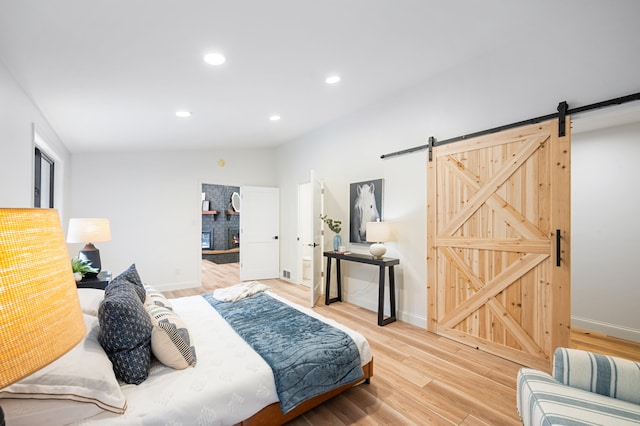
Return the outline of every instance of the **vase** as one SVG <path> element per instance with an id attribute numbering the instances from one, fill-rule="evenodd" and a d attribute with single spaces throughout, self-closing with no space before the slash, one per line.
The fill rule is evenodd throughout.
<path id="1" fill-rule="evenodd" d="M 338 251 L 339 248 L 342 244 L 342 239 L 340 234 L 335 234 L 333 240 L 333 249 L 334 251 Z"/>

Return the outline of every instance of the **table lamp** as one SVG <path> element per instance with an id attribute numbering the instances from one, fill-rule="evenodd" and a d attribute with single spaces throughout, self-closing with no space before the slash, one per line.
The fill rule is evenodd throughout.
<path id="1" fill-rule="evenodd" d="M 97 274 L 101 269 L 101 264 L 100 253 L 93 243 L 98 242 L 111 241 L 111 236 L 109 220 L 104 218 L 70 218 L 67 236 L 67 243 L 86 243 L 84 247 L 80 250 L 79 255 L 81 259 L 85 258 L 90 261 L 93 268 L 97 269 L 97 273 L 86 273 L 87 278 L 95 278 Z"/>
<path id="2" fill-rule="evenodd" d="M 366 240 L 369 242 L 373 242 L 369 249 L 370 252 L 375 259 L 382 259 L 382 258 L 386 252 L 386 248 L 383 243 L 391 240 L 391 224 L 388 222 L 382 222 L 379 221 L 375 222 L 366 222 Z"/>
<path id="3" fill-rule="evenodd" d="M 85 335 L 86 331 L 69 257 L 57 211 L 52 209 L 2 209 L 0 214 L 0 389 L 14 383 L 56 360 L 75 346 Z M 4 416 L 0 407 L 0 424 L 4 424 Z"/>

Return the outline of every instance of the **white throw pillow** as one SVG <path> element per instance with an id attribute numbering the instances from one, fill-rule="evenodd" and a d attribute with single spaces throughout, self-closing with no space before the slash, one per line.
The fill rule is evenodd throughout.
<path id="1" fill-rule="evenodd" d="M 101 301 L 104 299 L 105 291 L 100 289 L 88 288 L 79 288 L 77 289 L 81 307 L 83 313 L 89 315 L 98 317 L 98 309 Z"/>
<path id="2" fill-rule="evenodd" d="M 36 415 L 39 408 L 49 413 L 55 405 L 51 401 L 38 407 L 38 400 L 62 400 L 60 405 L 69 410 L 74 406 L 74 422 L 106 411 L 120 414 L 126 411 L 126 401 L 113 371 L 112 364 L 98 341 L 99 327 L 98 317 L 83 314 L 87 332 L 85 338 L 71 350 L 57 360 L 20 381 L 0 390 L 0 405 L 4 408 L 7 424 L 12 424 L 12 413 L 22 414 L 27 403 L 31 415 Z M 24 398 L 30 401 L 17 401 Z"/>
<path id="3" fill-rule="evenodd" d="M 146 297 L 144 303 L 146 305 L 152 305 L 165 307 L 171 310 L 173 310 L 172 306 L 169 300 L 160 292 L 151 287 L 145 285 L 144 287 L 146 291 Z"/>
<path id="4" fill-rule="evenodd" d="M 154 355 L 160 362 L 167 366 L 177 369 L 182 369 L 196 365 L 197 360 L 192 337 L 188 330 L 186 325 L 182 319 L 173 311 L 163 306 L 159 306 L 152 304 L 146 304 L 145 306 L 150 317 L 153 327 L 151 338 L 151 348 Z"/>

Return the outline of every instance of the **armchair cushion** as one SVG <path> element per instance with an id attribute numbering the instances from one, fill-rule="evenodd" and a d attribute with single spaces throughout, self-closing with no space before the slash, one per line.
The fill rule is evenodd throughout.
<path id="1" fill-rule="evenodd" d="M 578 425 L 622 426 L 638 425 L 640 421 L 640 405 L 568 386 L 556 380 L 545 372 L 528 368 L 523 368 L 518 372 L 517 383 L 517 409 L 525 426 Z"/>
<path id="2" fill-rule="evenodd" d="M 620 358 L 613 357 L 580 350 L 564 348 L 557 348 L 554 354 L 553 377 L 558 381 L 568 386 L 629 402 L 640 405 L 640 363 Z"/>

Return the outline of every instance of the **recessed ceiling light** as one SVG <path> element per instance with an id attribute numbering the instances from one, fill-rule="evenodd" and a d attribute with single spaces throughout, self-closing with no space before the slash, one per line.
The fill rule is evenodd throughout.
<path id="1" fill-rule="evenodd" d="M 338 83 L 341 79 L 341 77 L 337 75 L 332 75 L 328 77 L 325 80 L 327 84 L 334 84 Z"/>
<path id="2" fill-rule="evenodd" d="M 215 66 L 222 65 L 226 60 L 225 56 L 219 53 L 210 53 L 204 56 L 204 61 L 209 64 Z"/>
<path id="3" fill-rule="evenodd" d="M 278 115 L 271 115 L 269 119 L 272 121 L 278 121 L 282 118 Z"/>
<path id="4" fill-rule="evenodd" d="M 178 111 L 175 113 L 177 117 L 184 118 L 190 117 L 192 115 L 191 112 L 187 111 Z"/>

